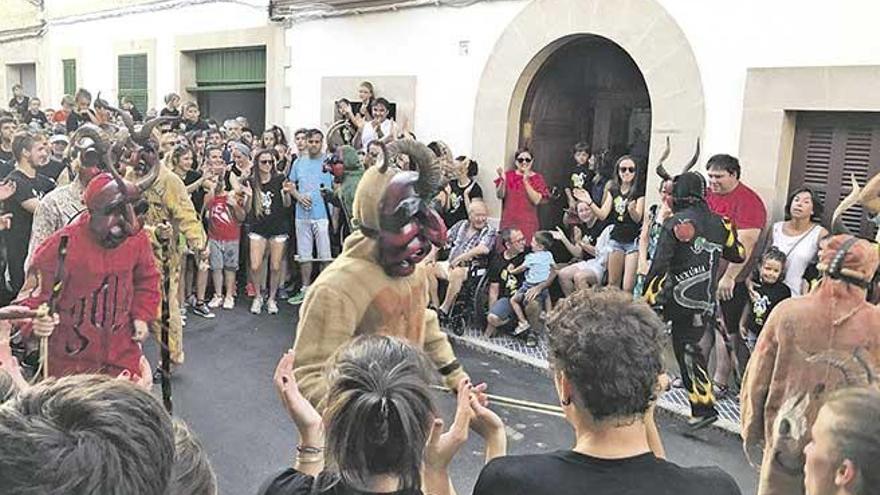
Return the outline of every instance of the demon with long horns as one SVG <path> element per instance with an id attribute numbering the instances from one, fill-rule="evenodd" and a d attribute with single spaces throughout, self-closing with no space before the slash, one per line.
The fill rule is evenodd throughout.
<path id="1" fill-rule="evenodd" d="M 118 375 L 126 370 L 133 380 L 140 380 L 142 352 L 140 342 L 147 336 L 147 324 L 156 317 L 160 303 L 159 277 L 147 233 L 142 228 L 143 194 L 155 181 L 159 172 L 158 157 L 149 145 L 141 146 L 134 142 L 116 144 L 128 147 L 127 159 L 147 167 L 151 171 L 136 183 L 123 180 L 116 168 L 119 156 L 105 133 L 91 125 L 78 132 L 75 143 L 79 148 L 82 174 L 90 174 L 84 194 L 86 211 L 42 242 L 32 257 L 30 271 L 38 280 L 38 288 L 19 303 L 30 308 L 48 307 L 51 312 L 58 315 L 58 324 L 50 334 L 42 365 L 53 376 L 93 372 Z M 24 340 L 32 337 L 29 326 L 20 329 Z"/>
<path id="2" fill-rule="evenodd" d="M 695 164 L 699 151 L 699 143 L 697 151 L 683 173 L 673 178 L 665 170 L 662 159 L 657 168 L 671 199 L 672 216 L 663 223 L 656 249 L 646 280 L 647 284 L 645 295 L 648 302 L 658 308 L 665 319 L 671 323 L 674 352 L 682 374 L 682 382 L 688 392 L 694 427 L 702 427 L 716 420 L 718 416 L 706 360 L 698 344 L 706 332 L 714 332 L 716 301 L 715 297 L 717 274 L 722 258 L 732 262 L 742 262 L 744 250 L 731 223 L 710 211 L 705 199 L 706 189 L 705 179 L 699 174 L 687 171 Z"/>
<path id="3" fill-rule="evenodd" d="M 366 171 L 358 186 L 353 205 L 353 220 L 356 230 L 346 240 L 343 251 L 321 274 L 309 290 L 301 309 L 294 347 L 297 358 L 296 377 L 302 393 L 317 406 L 327 393 L 324 365 L 337 349 L 356 335 L 379 334 L 400 337 L 423 347 L 443 376 L 447 385 L 454 389 L 466 375 L 456 359 L 446 336 L 440 329 L 436 313 L 428 308 L 427 274 L 421 262 L 433 247 L 445 244 L 446 232 L 441 217 L 429 206 L 442 181 L 438 158 L 425 146 L 412 140 L 400 140 L 389 145 L 389 163 L 400 153 L 407 155 L 418 171 L 399 171 L 385 165 L 373 167 Z"/>

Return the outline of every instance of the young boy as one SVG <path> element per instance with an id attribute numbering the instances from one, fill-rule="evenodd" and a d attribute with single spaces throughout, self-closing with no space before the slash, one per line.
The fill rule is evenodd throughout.
<path id="1" fill-rule="evenodd" d="M 742 317 L 741 330 L 745 335 L 749 349 L 753 350 L 760 334 L 771 312 L 780 301 L 791 297 L 791 290 L 784 282 L 784 275 L 786 259 L 786 254 L 774 246 L 769 249 L 761 258 L 761 264 L 757 272 L 757 279 L 750 282 L 749 295 L 750 301 Z"/>
<path id="2" fill-rule="evenodd" d="M 236 272 L 239 266 L 239 243 L 241 232 L 241 226 L 246 217 L 246 206 L 250 198 L 248 188 L 242 188 L 236 191 L 227 190 L 223 175 L 214 173 L 210 179 L 205 181 L 210 185 L 215 184 L 205 199 L 204 213 L 208 223 L 207 233 L 214 294 L 208 305 L 212 309 L 221 306 L 225 309 L 233 309 L 235 305 L 235 290 Z M 226 295 L 223 297 L 224 287 Z"/>
<path id="3" fill-rule="evenodd" d="M 526 255 L 524 263 L 508 272 L 513 275 L 526 272 L 526 280 L 511 299 L 511 306 L 518 319 L 519 323 L 514 331 L 514 336 L 518 336 L 529 330 L 529 324 L 523 308 L 523 303 L 527 290 L 544 283 L 550 278 L 555 261 L 550 250 L 553 243 L 553 236 L 548 231 L 538 231 L 533 236 L 531 243 L 532 252 Z M 538 296 L 539 302 L 543 305 L 545 312 L 549 312 L 552 308 L 547 288 L 545 287 Z"/>
<path id="4" fill-rule="evenodd" d="M 579 142 L 574 146 L 573 151 L 574 163 L 569 172 L 568 180 L 565 185 L 565 192 L 567 200 L 568 208 L 574 213 L 577 202 L 573 195 L 573 191 L 579 189 L 589 190 L 595 176 L 595 172 L 590 165 L 590 146 L 584 142 Z"/>

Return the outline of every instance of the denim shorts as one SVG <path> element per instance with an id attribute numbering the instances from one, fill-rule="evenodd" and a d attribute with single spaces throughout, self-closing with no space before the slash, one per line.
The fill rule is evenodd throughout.
<path id="1" fill-rule="evenodd" d="M 630 242 L 625 243 L 611 239 L 608 240 L 608 245 L 611 251 L 622 251 L 626 254 L 630 254 L 638 251 L 638 240 L 634 240 Z"/>

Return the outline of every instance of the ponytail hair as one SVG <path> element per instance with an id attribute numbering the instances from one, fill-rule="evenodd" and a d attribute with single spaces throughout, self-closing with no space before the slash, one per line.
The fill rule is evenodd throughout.
<path id="1" fill-rule="evenodd" d="M 335 478 L 350 487 L 364 487 L 373 475 L 389 475 L 398 477 L 401 490 L 421 490 L 421 467 L 431 424 L 436 412 L 428 386 L 434 379 L 434 373 L 424 354 L 408 343 L 392 337 L 371 335 L 358 337 L 339 351 L 329 364 L 329 388 L 324 411 L 327 468 Z"/>

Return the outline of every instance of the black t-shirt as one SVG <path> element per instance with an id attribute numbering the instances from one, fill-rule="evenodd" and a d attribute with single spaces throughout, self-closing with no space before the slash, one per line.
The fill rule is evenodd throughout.
<path id="1" fill-rule="evenodd" d="M 453 179 L 449 184 L 451 189 L 449 199 L 449 207 L 444 213 L 443 218 L 448 228 L 460 221 L 468 218 L 468 214 L 465 202 L 465 195 L 472 200 L 475 198 L 483 198 L 483 193 L 481 187 L 473 178 L 470 183 L 464 187 L 460 185 L 458 179 Z"/>
<path id="2" fill-rule="evenodd" d="M 14 96 L 10 99 L 8 107 L 14 112 L 22 119 L 27 112 L 28 114 L 28 110 L 30 99 L 28 96 L 23 95 L 21 100 L 17 100 Z"/>
<path id="3" fill-rule="evenodd" d="M 41 111 L 36 114 L 32 114 L 30 111 L 26 111 L 22 118 L 22 122 L 26 124 L 31 124 L 31 122 L 36 121 L 40 123 L 40 125 L 44 127 L 48 125 L 48 119 L 45 114 Z"/>
<path id="4" fill-rule="evenodd" d="M 209 126 L 207 122 L 200 119 L 195 122 L 185 121 L 187 120 L 181 120 L 180 125 L 181 129 L 186 133 L 194 130 L 198 130 L 205 131 L 209 130 Z"/>
<path id="5" fill-rule="evenodd" d="M 13 170 L 7 177 L 16 183 L 16 191 L 10 198 L 5 201 L 6 211 L 12 213 L 12 222 L 7 239 L 7 245 L 23 245 L 26 251 L 30 239 L 33 214 L 23 208 L 21 204 L 32 198 L 40 199 L 47 193 L 53 189 L 55 185 L 54 181 L 44 176 L 38 174 L 32 179 L 19 170 Z"/>
<path id="6" fill-rule="evenodd" d="M 87 112 L 81 114 L 73 110 L 68 116 L 66 123 L 66 126 L 68 134 L 73 132 L 84 123 L 88 123 L 91 121 Z"/>
<path id="7" fill-rule="evenodd" d="M 503 252 L 493 251 L 490 255 L 488 265 L 487 275 L 489 284 L 500 283 L 498 298 L 511 297 L 522 284 L 525 278 L 525 272 L 515 275 L 508 272 L 508 268 L 515 268 L 523 263 L 527 252 L 523 252 L 510 259 L 506 258 Z"/>
<path id="8" fill-rule="evenodd" d="M 162 117 L 179 117 L 180 115 L 180 110 L 178 109 L 174 109 L 172 110 L 166 107 L 164 107 L 160 112 L 159 116 Z"/>
<path id="9" fill-rule="evenodd" d="M 570 451 L 559 451 L 546 454 L 498 457 L 484 467 L 473 490 L 473 495 L 611 495 L 737 495 L 741 493 L 733 478 L 722 470 L 712 467 L 685 468 L 658 458 L 650 453 L 622 459 L 601 459 Z"/>
<path id="10" fill-rule="evenodd" d="M 311 495 L 317 493 L 323 495 L 369 495 L 374 492 L 365 492 L 351 488 L 342 482 L 335 483 L 333 479 L 323 473 L 317 477 L 318 487 L 314 487 L 316 481 L 315 477 L 301 473 L 292 468 L 288 468 L 265 483 L 258 491 L 258 495 Z M 394 492 L 387 492 L 382 495 L 422 495 L 420 490 L 401 490 Z"/>
<path id="11" fill-rule="evenodd" d="M 584 189 L 589 191 L 596 173 L 588 167 L 589 165 L 580 166 L 575 162 L 570 168 L 564 184 L 564 187 L 571 189 Z"/>
<path id="12" fill-rule="evenodd" d="M 614 224 L 614 228 L 611 233 L 611 239 L 622 243 L 629 243 L 634 241 L 639 235 L 641 226 L 641 222 L 635 222 L 629 212 L 628 204 L 637 201 L 638 197 L 630 197 L 621 193 L 612 190 L 612 207 L 608 219 Z"/>
<path id="13" fill-rule="evenodd" d="M 597 219 L 592 226 L 582 223 L 564 226 L 564 231 L 570 240 L 574 243 L 574 230 L 576 226 L 581 231 L 582 239 L 594 246 L 603 231 L 607 225 L 607 222 L 600 221 Z M 566 263 L 570 261 L 574 258 L 570 251 L 559 241 L 555 241 L 551 250 L 557 263 Z M 587 261 L 595 257 L 584 250 L 580 259 Z"/>
<path id="14" fill-rule="evenodd" d="M 289 210 L 283 206 L 283 192 L 282 188 L 285 177 L 277 174 L 266 183 L 260 185 L 260 191 L 253 194 L 259 195 L 253 206 L 260 206 L 262 215 L 258 217 L 256 212 L 251 212 L 251 231 L 264 237 L 289 234 Z"/>
<path id="15" fill-rule="evenodd" d="M 0 148 L 0 179 L 5 178 L 15 167 L 15 162 L 13 154 L 11 150 L 7 151 Z"/>
<path id="16" fill-rule="evenodd" d="M 63 171 L 67 169 L 67 165 L 63 159 L 58 159 L 54 157 L 51 157 L 46 165 L 37 170 L 38 174 L 51 179 L 56 182 Z"/>
<path id="17" fill-rule="evenodd" d="M 748 329 L 757 335 L 759 335 L 771 312 L 780 301 L 791 297 L 791 291 L 781 278 L 775 284 L 764 284 L 759 281 L 755 281 L 753 285 L 753 289 L 758 295 L 754 301 L 750 301 L 750 308 L 749 317 L 747 325 Z"/>

